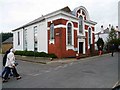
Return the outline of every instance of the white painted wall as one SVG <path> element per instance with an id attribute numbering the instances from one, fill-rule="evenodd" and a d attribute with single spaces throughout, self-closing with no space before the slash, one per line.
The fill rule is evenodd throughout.
<path id="1" fill-rule="evenodd" d="M 30 51 L 34 51 L 34 27 L 37 26 L 38 38 L 38 52 L 46 52 L 47 54 L 48 50 L 48 46 L 47 41 L 48 43 L 47 36 L 48 38 L 47 33 L 47 22 L 45 21 L 38 23 L 24 28 L 24 30 L 27 29 L 27 50 Z M 14 31 L 13 35 L 14 35 L 13 39 L 14 39 L 13 45 L 16 50 L 24 50 L 24 42 L 23 29 L 18 29 L 20 30 Z M 18 44 L 18 32 L 20 32 L 20 45 L 16 45 Z"/>
<path id="2" fill-rule="evenodd" d="M 27 50 L 30 51 L 34 51 L 34 26 L 33 25 L 31 26 L 26 27 L 23 29 L 27 29 Z"/>
<path id="3" fill-rule="evenodd" d="M 47 28 L 47 24 L 46 20 L 38 24 L 38 51 L 40 52 L 44 52 L 48 53 L 48 37 Z"/>
<path id="4" fill-rule="evenodd" d="M 13 48 L 15 48 L 15 50 L 23 50 L 23 29 L 19 29 L 21 30 L 14 31 L 13 36 Z M 18 31 L 20 34 L 20 45 L 18 45 Z"/>
<path id="5" fill-rule="evenodd" d="M 47 27 L 46 23 L 47 25 L 46 21 L 41 21 L 43 22 L 40 22 L 36 24 L 26 27 L 25 29 L 27 29 L 27 47 L 28 51 L 34 51 L 34 27 L 37 26 L 37 31 L 38 45 L 38 52 L 46 52 L 47 54 L 48 50 L 48 47 L 47 40 L 48 42 L 47 37 Z"/>

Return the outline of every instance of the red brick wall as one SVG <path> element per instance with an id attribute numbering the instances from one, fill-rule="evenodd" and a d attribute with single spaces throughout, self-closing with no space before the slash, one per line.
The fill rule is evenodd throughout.
<path id="1" fill-rule="evenodd" d="M 55 35 L 57 33 L 61 33 L 59 35 L 55 36 L 55 41 L 54 39 L 55 43 L 53 44 L 49 44 L 50 36 L 50 32 L 48 29 L 48 52 L 49 54 L 53 54 L 54 52 L 55 56 L 56 54 L 58 58 L 67 57 L 75 57 L 75 52 L 72 50 L 66 50 L 66 29 L 64 28 L 56 28 L 55 31 Z M 74 39 L 74 45 L 75 43 L 74 47 L 77 47 L 77 38 L 76 34 L 77 36 L 77 31 L 74 31 L 75 38 Z"/>
<path id="2" fill-rule="evenodd" d="M 75 57 L 76 53 L 74 50 L 66 50 L 66 28 L 61 28 L 63 27 L 59 28 L 55 28 L 55 35 L 54 44 L 49 44 L 50 42 L 49 43 L 50 37 L 50 32 L 48 29 L 48 53 L 50 54 L 55 53 L 53 54 L 57 55 L 58 58 L 69 57 Z M 63 18 L 52 21 L 53 24 L 54 22 L 54 26 L 59 25 L 59 24 L 62 25 L 66 25 L 66 24 L 68 20 L 62 19 Z M 74 48 L 78 48 L 78 41 L 77 34 L 77 30 L 74 30 Z M 85 42 L 85 46 L 86 54 L 89 54 L 90 53 L 88 47 L 88 32 L 85 32 L 86 37 Z M 74 26 L 74 28 L 77 28 L 78 27 L 78 23 L 76 22 L 72 22 Z M 93 33 L 92 35 L 93 37 L 93 43 L 95 43 L 95 38 L 94 40 L 95 37 Z M 90 26 L 86 25 L 85 26 L 85 30 L 88 30 L 88 27 Z M 48 22 L 48 27 L 50 27 L 51 22 Z M 93 32 L 94 31 L 94 27 L 92 27 Z M 59 35 L 57 34 L 56 36 L 56 33 L 59 33 Z"/>
<path id="3" fill-rule="evenodd" d="M 49 44 L 50 42 L 49 43 L 50 37 L 50 30 L 48 30 L 48 52 L 49 54 L 53 54 L 54 53 L 58 58 L 67 57 L 75 57 L 76 52 L 73 50 L 66 50 L 66 28 L 55 28 L 55 35 L 54 44 Z M 68 20 L 62 19 L 58 19 L 53 21 L 52 21 L 53 24 L 54 22 L 54 26 L 59 25 L 59 24 L 66 25 L 66 24 Z M 77 30 L 74 30 L 74 47 L 77 48 Z M 77 28 L 78 27 L 78 23 L 77 22 L 73 22 L 74 27 Z M 52 22 L 49 22 L 48 22 L 48 26 L 49 28 L 51 23 Z M 56 35 L 56 33 L 59 33 L 59 35 Z"/>
<path id="4" fill-rule="evenodd" d="M 85 26 L 85 30 L 88 30 L 88 27 L 90 26 L 86 25 Z"/>

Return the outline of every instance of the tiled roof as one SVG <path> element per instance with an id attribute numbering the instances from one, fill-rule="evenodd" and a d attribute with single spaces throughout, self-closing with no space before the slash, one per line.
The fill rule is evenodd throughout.
<path id="1" fill-rule="evenodd" d="M 10 43 L 12 44 L 13 42 L 13 37 L 11 37 L 9 38 L 3 42 L 3 44 Z"/>

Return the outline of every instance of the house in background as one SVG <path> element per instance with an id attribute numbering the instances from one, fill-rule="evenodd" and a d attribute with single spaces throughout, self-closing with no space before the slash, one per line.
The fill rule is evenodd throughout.
<path id="1" fill-rule="evenodd" d="M 2 43 L 2 53 L 4 53 L 12 47 L 13 47 L 13 37 L 11 37 L 9 38 Z"/>
<path id="2" fill-rule="evenodd" d="M 89 54 L 90 48 L 91 47 L 95 48 L 94 47 L 95 41 L 95 26 L 97 23 L 91 20 L 88 12 L 86 8 L 82 6 L 75 8 L 72 12 L 68 6 L 66 7 L 61 9 L 53 12 L 41 17 L 34 20 L 29 23 L 14 30 L 13 31 L 13 38 L 14 42 L 13 43 L 13 47 L 17 50 L 24 50 L 41 52 L 45 52 L 51 54 L 55 54 L 58 58 L 69 57 L 75 57 L 76 53 L 85 54 Z"/>
<path id="3" fill-rule="evenodd" d="M 109 27 L 105 28 L 104 28 L 103 24 L 101 27 L 101 31 L 100 31 L 94 35 L 96 35 L 95 38 L 96 36 L 96 40 L 95 40 L 96 42 L 99 38 L 103 38 L 104 42 L 107 42 L 107 39 L 111 30 L 112 27 L 109 23 Z M 120 38 L 120 30 L 119 30 L 117 25 L 115 29 L 117 36 L 117 38 Z"/>

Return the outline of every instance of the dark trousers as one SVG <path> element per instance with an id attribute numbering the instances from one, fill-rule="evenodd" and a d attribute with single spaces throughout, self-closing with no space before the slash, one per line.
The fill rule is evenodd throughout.
<path id="1" fill-rule="evenodd" d="M 7 80 L 9 75 L 11 71 L 11 68 L 7 67 L 5 67 L 5 76 L 3 77 L 6 81 Z"/>
<path id="2" fill-rule="evenodd" d="M 13 68 L 12 69 L 13 75 L 16 77 L 20 76 L 17 71 L 15 67 Z"/>
<path id="3" fill-rule="evenodd" d="M 111 55 L 113 58 L 114 52 L 113 50 Z"/>
<path id="4" fill-rule="evenodd" d="M 4 76 L 7 71 L 7 69 L 6 66 L 2 72 L 2 77 L 4 77 Z M 14 75 L 12 73 L 11 70 L 9 75 L 12 76 Z"/>
<path id="5" fill-rule="evenodd" d="M 16 68 L 15 67 L 13 68 L 5 67 L 5 76 L 3 77 L 6 81 L 7 80 L 10 73 L 11 73 L 11 69 L 12 69 L 13 75 L 16 77 L 20 76 L 17 72 Z"/>

